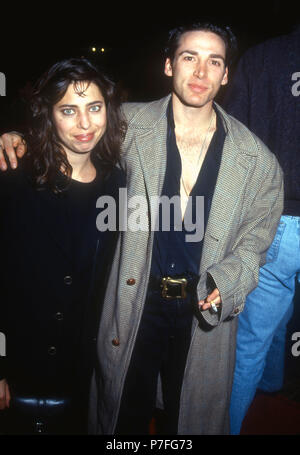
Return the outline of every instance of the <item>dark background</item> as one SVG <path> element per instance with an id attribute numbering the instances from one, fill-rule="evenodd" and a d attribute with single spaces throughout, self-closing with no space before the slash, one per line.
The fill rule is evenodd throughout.
<path id="1" fill-rule="evenodd" d="M 201 21 L 209 21 L 231 26 L 238 39 L 240 55 L 250 46 L 269 38 L 288 32 L 293 24 L 300 21 L 299 8 L 290 0 L 236 2 L 224 1 L 220 3 L 210 0 L 193 2 L 181 0 L 174 2 L 129 2 L 117 3 L 112 1 L 104 3 L 100 1 L 96 2 L 70 3 L 61 3 L 46 2 L 37 4 L 36 8 L 31 8 L 25 3 L 0 6 L 0 71 L 5 74 L 7 86 L 6 97 L 0 97 L 0 133 L 10 128 L 16 129 L 22 123 L 23 107 L 20 101 L 24 88 L 35 80 L 53 63 L 64 58 L 84 56 L 92 60 L 109 73 L 112 78 L 122 86 L 124 97 L 129 101 L 148 101 L 165 95 L 169 90 L 169 79 L 163 75 L 163 49 L 169 29 L 186 22 Z M 98 48 L 96 54 L 91 51 L 92 47 Z M 103 54 L 99 51 L 102 47 L 106 50 Z M 231 76 L 234 72 L 234 66 L 231 70 Z"/>

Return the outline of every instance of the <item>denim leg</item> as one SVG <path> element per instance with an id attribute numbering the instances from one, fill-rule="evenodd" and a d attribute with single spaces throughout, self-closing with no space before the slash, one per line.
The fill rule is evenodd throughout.
<path id="1" fill-rule="evenodd" d="M 286 325 L 291 314 L 291 309 L 295 288 L 295 277 L 299 269 L 299 217 L 293 217 L 283 216 L 279 225 L 274 239 L 268 251 L 266 264 L 260 270 L 258 286 L 248 295 L 244 310 L 239 317 L 237 338 L 236 361 L 230 408 L 231 434 L 239 434 L 243 419 L 254 397 L 258 385 L 263 375 L 268 353 L 278 329 L 284 334 L 281 324 Z M 285 342 L 280 335 L 277 339 L 277 347 Z M 281 348 L 280 361 L 282 370 L 284 357 Z"/>
<path id="2" fill-rule="evenodd" d="M 294 301 L 292 301 L 287 310 L 274 335 L 271 345 L 267 354 L 265 367 L 264 370 L 263 375 L 258 386 L 258 388 L 266 392 L 274 392 L 279 390 L 283 387 L 284 379 L 284 367 L 286 351 L 285 349 L 286 341 L 287 325 L 292 316 L 294 308 Z"/>

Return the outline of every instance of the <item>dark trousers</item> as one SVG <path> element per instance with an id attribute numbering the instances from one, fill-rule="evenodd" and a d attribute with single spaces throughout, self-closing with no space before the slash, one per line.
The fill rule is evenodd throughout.
<path id="1" fill-rule="evenodd" d="M 177 434 L 177 429 L 181 388 L 187 355 L 190 343 L 193 308 L 191 298 L 183 299 L 176 299 L 168 301 L 153 293 L 149 295 L 146 301 L 132 356 L 127 374 L 123 391 L 119 415 L 115 434 L 149 434 L 149 424 L 154 413 L 156 405 L 156 396 L 159 373 L 161 377 L 165 418 L 164 419 L 165 425 L 162 434 Z"/>

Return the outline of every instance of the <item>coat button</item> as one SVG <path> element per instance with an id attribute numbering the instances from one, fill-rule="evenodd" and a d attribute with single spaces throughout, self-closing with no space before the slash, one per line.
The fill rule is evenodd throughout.
<path id="1" fill-rule="evenodd" d="M 237 308 L 234 310 L 234 314 L 240 313 L 239 312 L 239 310 Z"/>
<path id="2" fill-rule="evenodd" d="M 59 312 L 58 311 L 55 315 L 55 318 L 58 320 L 63 320 L 63 313 Z"/>
<path id="3" fill-rule="evenodd" d="M 115 338 L 112 340 L 113 347 L 114 346 L 119 346 L 120 344 L 120 343 L 119 339 Z"/>
<path id="4" fill-rule="evenodd" d="M 65 276 L 64 279 L 64 283 L 67 285 L 71 285 L 72 283 L 72 277 L 70 276 Z"/>
<path id="5" fill-rule="evenodd" d="M 136 282 L 137 281 L 133 278 L 129 278 L 127 281 L 127 285 L 130 285 L 131 286 L 135 284 Z"/>
<path id="6" fill-rule="evenodd" d="M 54 346 L 50 346 L 52 347 L 49 347 L 48 352 L 49 355 L 55 355 L 56 353 L 56 348 Z"/>

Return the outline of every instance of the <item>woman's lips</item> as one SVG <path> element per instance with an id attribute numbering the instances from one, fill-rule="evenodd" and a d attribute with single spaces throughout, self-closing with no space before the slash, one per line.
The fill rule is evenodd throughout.
<path id="1" fill-rule="evenodd" d="M 94 133 L 89 133 L 91 134 L 87 134 L 77 135 L 75 136 L 76 140 L 78 140 L 80 142 L 88 142 L 92 140 L 94 136 Z"/>

